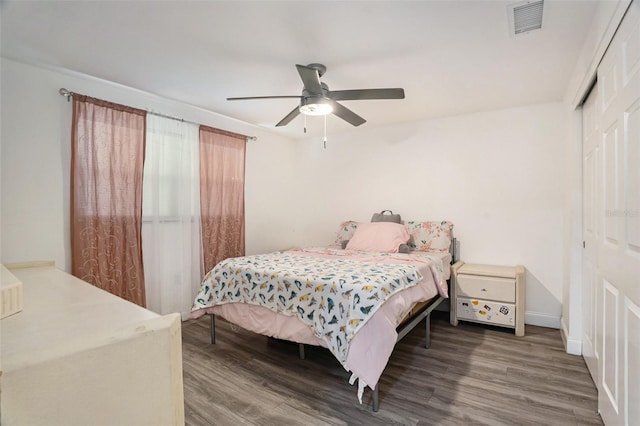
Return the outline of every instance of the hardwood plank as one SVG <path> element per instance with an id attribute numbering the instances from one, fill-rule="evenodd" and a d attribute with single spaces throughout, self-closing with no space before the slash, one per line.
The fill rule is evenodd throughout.
<path id="1" fill-rule="evenodd" d="M 425 330 L 419 326 L 397 344 L 380 382 L 380 410 L 376 414 L 371 411 L 371 392 L 366 390 L 362 405 L 357 402 L 356 387 L 347 385 L 350 375 L 325 348 L 306 346 L 306 360 L 299 360 L 297 344 L 264 337 L 239 328 L 221 320 L 217 321 L 217 344 L 209 343 L 209 319 L 205 318 L 183 322 L 183 355 L 186 421 L 188 425 L 345 425 L 356 424 L 379 425 L 540 425 L 602 425 L 597 409 L 597 394 L 582 358 L 565 354 L 559 330 L 527 326 L 525 337 L 515 337 L 513 331 L 463 322 L 457 327 L 450 327 L 446 313 L 437 312 L 432 319 L 432 342 L 429 351 L 424 348 Z"/>

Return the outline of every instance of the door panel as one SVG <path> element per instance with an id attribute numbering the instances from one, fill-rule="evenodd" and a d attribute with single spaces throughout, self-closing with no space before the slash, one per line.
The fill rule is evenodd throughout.
<path id="1" fill-rule="evenodd" d="M 640 387 L 640 343 L 639 339 L 640 333 L 640 308 L 629 300 L 627 300 L 626 313 L 625 357 L 625 369 L 628 373 L 625 378 L 624 388 L 626 388 L 625 403 L 626 410 L 625 414 L 626 424 L 631 425 L 633 420 L 637 421 L 640 417 Z"/>
<path id="2" fill-rule="evenodd" d="M 620 170 L 618 160 L 618 131 L 617 122 L 614 122 L 612 126 L 604 133 L 603 142 L 603 176 L 604 180 L 603 184 L 604 212 L 604 234 L 605 240 L 611 244 L 616 245 L 618 241 L 618 231 L 619 187 Z"/>
<path id="3" fill-rule="evenodd" d="M 636 26 L 629 31 L 622 44 L 623 64 L 623 85 L 627 85 L 630 80 L 637 74 L 640 67 L 640 26 Z"/>
<path id="4" fill-rule="evenodd" d="M 602 112 L 604 113 L 608 112 L 614 101 L 615 101 L 618 89 L 617 69 L 616 58 L 612 57 L 605 66 L 604 62 L 598 69 L 598 81 L 601 88 L 601 92 L 600 95 L 602 103 Z"/>
<path id="5" fill-rule="evenodd" d="M 627 218 L 626 233 L 625 238 L 627 245 L 626 250 L 640 257 L 640 221 L 631 217 L 640 215 L 640 173 L 640 147 L 638 142 L 640 139 L 640 101 L 637 101 L 625 115 L 625 133 L 627 136 L 625 139 L 625 149 L 626 153 L 625 158 L 626 180 L 625 184 L 627 190 L 625 195 L 626 203 L 625 211 L 629 217 Z M 640 30 L 635 31 L 640 34 Z"/>
<path id="6" fill-rule="evenodd" d="M 599 123 L 601 127 L 600 159 L 596 153 L 592 172 L 585 156 L 585 174 L 593 173 L 596 187 L 594 215 L 595 225 L 595 253 L 585 254 L 585 265 L 596 270 L 597 281 L 595 285 L 601 292 L 601 301 L 595 300 L 594 318 L 600 309 L 602 329 L 602 337 L 595 336 L 594 353 L 600 350 L 600 358 L 596 358 L 600 374 L 599 411 L 606 425 L 636 424 L 640 416 L 640 375 L 640 351 L 639 347 L 640 327 L 640 194 L 640 0 L 635 0 L 631 4 L 598 69 L 598 99 L 596 103 L 600 108 Z M 585 176 L 585 186 L 589 186 L 589 177 Z M 595 286 L 587 282 L 585 288 Z M 585 228 L 585 239 L 590 234 Z"/>
<path id="7" fill-rule="evenodd" d="M 614 410 L 617 412 L 619 403 L 619 390 L 618 373 L 619 369 L 618 356 L 619 335 L 618 324 L 618 314 L 617 309 L 618 305 L 619 293 L 616 287 L 604 279 L 604 292 L 603 299 L 604 303 L 603 316 L 603 352 L 602 360 L 603 364 L 602 387 L 606 397 Z"/>
<path id="8" fill-rule="evenodd" d="M 597 333 L 599 332 L 597 307 L 601 292 L 597 292 L 597 267 L 596 263 L 597 227 L 595 212 L 597 201 L 596 185 L 597 181 L 597 164 L 599 140 L 600 136 L 598 123 L 599 115 L 597 98 L 598 94 L 598 86 L 596 83 L 583 106 L 583 237 L 584 241 L 583 266 L 583 287 L 582 292 L 583 304 L 582 308 L 583 320 L 582 352 L 587 366 L 596 386 L 600 388 L 600 376 L 598 372 L 599 346 L 597 342 Z"/>

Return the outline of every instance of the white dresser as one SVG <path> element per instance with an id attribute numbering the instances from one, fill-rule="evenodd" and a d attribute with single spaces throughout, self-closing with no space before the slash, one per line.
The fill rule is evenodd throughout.
<path id="1" fill-rule="evenodd" d="M 465 263 L 453 268 L 454 285 L 451 297 L 452 306 L 451 311 L 451 324 L 457 326 L 459 320 L 476 322 L 506 327 L 514 329 L 516 336 L 524 336 L 525 284 L 525 270 L 523 266 L 503 266 L 472 264 Z"/>
<path id="2" fill-rule="evenodd" d="M 180 314 L 161 316 L 97 288 L 54 267 L 52 263 L 40 263 L 7 266 L 10 274 L 3 274 L 3 280 L 22 283 L 23 292 L 22 309 L 0 320 L 1 396 L 0 423 L 10 425 L 85 425 L 96 424 L 129 425 L 184 425 Z"/>

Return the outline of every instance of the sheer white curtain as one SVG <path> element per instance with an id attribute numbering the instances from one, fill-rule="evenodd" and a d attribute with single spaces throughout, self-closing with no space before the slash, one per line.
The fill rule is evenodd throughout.
<path id="1" fill-rule="evenodd" d="M 143 184 L 143 216 L 142 235 L 143 257 L 146 287 L 147 308 L 160 314 L 179 312 L 186 319 L 200 284 L 203 269 L 201 235 L 199 191 L 200 185 L 199 160 L 199 129 L 197 125 L 149 114 L 146 123 L 147 129 Z"/>

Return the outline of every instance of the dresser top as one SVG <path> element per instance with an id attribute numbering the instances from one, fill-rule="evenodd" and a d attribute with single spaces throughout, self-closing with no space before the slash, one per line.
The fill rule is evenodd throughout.
<path id="1" fill-rule="evenodd" d="M 23 284 L 23 310 L 1 320 L 0 335 L 0 354 L 3 370 L 10 371 L 29 363 L 32 358 L 45 357 L 53 348 L 64 347 L 67 352 L 87 344 L 85 340 L 103 338 L 108 339 L 120 329 L 147 320 L 160 317 L 159 315 L 118 297 L 64 272 L 52 266 L 41 267 L 10 269 L 11 274 Z"/>
<path id="2" fill-rule="evenodd" d="M 474 275 L 481 276 L 501 277 L 506 278 L 516 278 L 516 267 L 508 266 L 485 265 L 481 264 L 474 264 L 464 263 L 458 270 L 458 274 Z"/>

